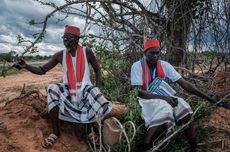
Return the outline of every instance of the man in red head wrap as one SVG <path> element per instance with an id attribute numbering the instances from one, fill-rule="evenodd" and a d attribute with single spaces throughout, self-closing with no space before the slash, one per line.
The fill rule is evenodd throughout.
<path id="1" fill-rule="evenodd" d="M 96 121 L 96 118 L 102 119 L 111 111 L 112 107 L 111 103 L 102 95 L 99 89 L 101 85 L 101 77 L 100 68 L 94 55 L 93 51 L 89 48 L 83 47 L 79 42 L 80 34 L 80 30 L 78 27 L 66 25 L 64 30 L 63 41 L 64 45 L 66 48 L 65 50 L 55 53 L 49 62 L 40 67 L 36 67 L 29 65 L 23 60 L 21 60 L 13 66 L 19 69 L 24 68 L 35 74 L 42 75 L 44 74 L 53 68 L 59 63 L 62 65 L 63 73 L 63 82 L 49 85 L 47 90 L 48 106 L 49 115 L 51 119 L 53 132 L 41 143 L 44 148 L 48 148 L 52 147 L 55 142 L 60 136 L 59 119 L 66 121 L 78 123 L 91 123 Z M 88 64 L 92 64 L 91 65 L 95 73 L 96 87 L 91 83 L 89 69 Z"/>
<path id="2" fill-rule="evenodd" d="M 145 122 L 145 126 L 147 127 L 147 134 L 144 140 L 139 143 L 142 144 L 138 146 L 138 151 L 145 151 L 151 148 L 153 143 L 159 135 L 163 132 L 167 134 L 171 134 L 174 130 L 174 128 L 177 122 L 182 123 L 186 123 L 190 119 L 193 112 L 189 104 L 181 98 L 177 97 L 175 91 L 169 84 L 164 81 L 167 78 L 173 82 L 177 83 L 183 88 L 191 93 L 192 93 L 208 100 L 211 102 L 215 102 L 214 100 L 205 94 L 200 91 L 193 85 L 189 82 L 183 79 L 181 75 L 175 70 L 171 64 L 165 61 L 159 59 L 161 53 L 160 50 L 160 43 L 157 39 L 152 39 L 147 41 L 144 45 L 144 56 L 141 60 L 136 62 L 132 65 L 131 72 L 131 85 L 138 87 L 138 98 L 140 106 L 142 111 L 141 115 Z M 194 129 L 193 125 L 191 125 L 184 130 L 185 134 L 188 139 L 191 146 L 191 151 L 196 151 L 196 145 Z"/>

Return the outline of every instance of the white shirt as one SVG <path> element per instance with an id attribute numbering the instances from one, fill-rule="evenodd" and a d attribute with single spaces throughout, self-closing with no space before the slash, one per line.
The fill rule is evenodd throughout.
<path id="1" fill-rule="evenodd" d="M 138 61 L 134 63 L 133 64 L 131 68 L 131 85 L 143 85 L 142 80 L 142 68 L 141 61 Z M 170 80 L 174 82 L 180 79 L 181 77 L 181 76 L 174 68 L 171 64 L 165 61 L 161 60 L 160 61 L 160 62 L 162 66 L 163 70 L 165 74 L 165 77 L 169 78 Z"/>

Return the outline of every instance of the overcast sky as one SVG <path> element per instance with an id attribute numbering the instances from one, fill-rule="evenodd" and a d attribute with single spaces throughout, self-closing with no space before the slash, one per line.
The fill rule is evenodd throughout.
<path id="1" fill-rule="evenodd" d="M 8 52 L 12 50 L 18 52 L 19 54 L 23 52 L 23 47 L 17 45 L 17 41 L 16 36 L 21 35 L 24 37 L 32 40 L 32 35 L 41 31 L 41 26 L 35 25 L 37 26 L 32 26 L 27 23 L 32 19 L 36 19 L 34 20 L 38 22 L 43 20 L 46 15 L 53 10 L 53 8 L 45 6 L 40 5 L 39 3 L 32 0 L 1 0 L 0 3 L 0 43 L 0 53 Z M 62 16 L 58 15 L 53 17 L 49 20 L 46 34 L 43 42 L 39 44 L 39 55 L 51 55 L 58 51 L 62 50 L 64 47 L 61 37 L 63 34 L 65 24 L 66 25 L 73 25 L 78 26 L 82 29 L 84 26 L 84 20 L 76 17 L 71 17 L 66 20 L 62 22 L 56 23 L 58 19 L 62 19 Z M 54 0 L 58 6 L 62 4 L 63 0 Z"/>

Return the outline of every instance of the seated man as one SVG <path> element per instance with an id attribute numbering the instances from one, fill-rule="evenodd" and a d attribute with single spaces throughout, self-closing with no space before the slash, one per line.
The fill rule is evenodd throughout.
<path id="1" fill-rule="evenodd" d="M 80 123 L 88 123 L 95 122 L 97 118 L 103 119 L 111 110 L 112 106 L 111 102 L 107 101 L 101 93 L 98 87 L 102 86 L 101 85 L 101 78 L 100 69 L 95 57 L 91 49 L 83 47 L 79 44 L 80 29 L 78 27 L 70 26 L 65 26 L 65 29 L 63 38 L 63 42 L 67 50 L 60 51 L 53 55 L 53 56 L 49 62 L 40 67 L 36 67 L 29 65 L 23 60 L 21 60 L 17 63 L 14 66 L 20 69 L 24 68 L 35 74 L 41 75 L 45 73 L 55 67 L 58 63 L 62 64 L 63 74 L 63 83 L 51 84 L 48 87 L 47 93 L 48 103 L 48 111 L 51 119 L 53 132 L 42 143 L 43 148 L 48 148 L 52 147 L 57 138 L 60 136 L 60 132 L 58 124 L 59 119 L 66 121 Z M 88 63 L 90 63 L 95 73 L 97 87 L 93 86 L 90 80 L 90 76 Z"/>
<path id="2" fill-rule="evenodd" d="M 144 58 L 139 61 L 135 62 L 132 66 L 131 71 L 131 85 L 139 87 L 138 93 L 139 99 L 139 103 L 142 109 L 142 117 L 145 121 L 145 125 L 147 128 L 147 134 L 145 138 L 141 143 L 144 146 L 137 146 L 140 148 L 139 151 L 143 151 L 147 150 L 151 148 L 154 141 L 162 132 L 166 130 L 166 133 L 172 133 L 174 127 L 176 122 L 187 123 L 193 112 L 189 104 L 181 98 L 174 96 L 175 92 L 163 79 L 168 78 L 174 82 L 178 83 L 182 88 L 189 92 L 199 96 L 208 100 L 211 102 L 215 102 L 215 101 L 200 91 L 193 85 L 187 81 L 183 79 L 179 73 L 175 70 L 171 64 L 165 61 L 159 60 L 160 52 L 160 41 L 151 39 L 147 41 L 144 45 Z M 196 151 L 196 146 L 194 129 L 193 125 L 189 125 L 184 132 L 189 141 L 191 147 L 191 151 Z"/>

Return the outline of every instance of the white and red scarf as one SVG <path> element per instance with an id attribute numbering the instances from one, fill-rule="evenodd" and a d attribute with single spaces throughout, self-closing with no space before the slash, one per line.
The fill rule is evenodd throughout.
<path id="1" fill-rule="evenodd" d="M 149 89 L 146 87 L 149 86 L 149 85 L 153 80 L 151 74 L 150 69 L 145 60 L 144 58 L 141 62 L 142 68 L 142 84 L 143 84 L 142 86 L 144 90 L 145 90 Z M 156 70 L 156 77 L 161 77 L 159 78 L 165 79 L 165 74 L 163 70 L 162 65 L 161 66 L 160 60 L 157 61 Z M 148 85 L 147 84 L 148 82 Z"/>
<path id="2" fill-rule="evenodd" d="M 66 57 L 67 73 L 68 85 L 70 93 L 70 96 L 76 96 L 76 90 L 80 89 L 82 84 L 83 76 L 84 78 L 85 66 L 85 61 L 83 49 L 78 43 L 76 54 L 76 63 L 74 63 L 73 62 L 70 54 L 68 50 L 66 52 Z M 74 64 L 76 65 L 76 74 L 74 71 Z"/>

